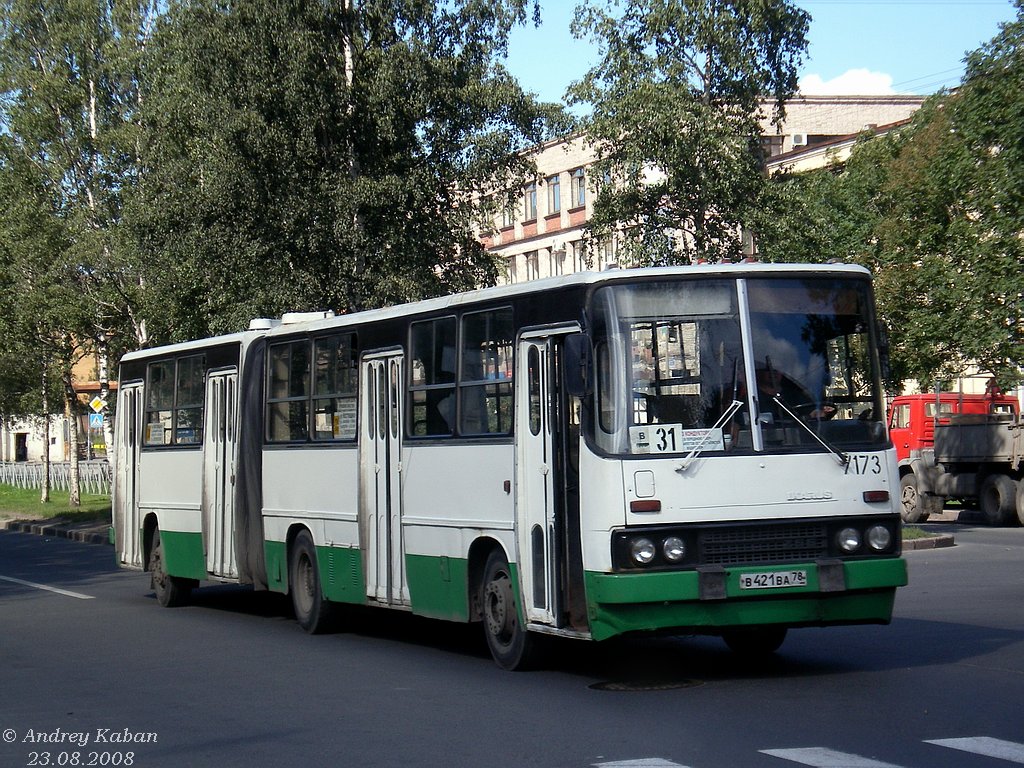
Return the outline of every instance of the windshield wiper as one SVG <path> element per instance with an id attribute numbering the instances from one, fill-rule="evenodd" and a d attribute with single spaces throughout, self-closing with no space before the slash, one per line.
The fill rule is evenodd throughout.
<path id="1" fill-rule="evenodd" d="M 727 422 L 738 410 L 743 404 L 741 401 L 734 399 L 730 405 L 716 423 L 710 428 L 706 432 L 703 438 L 695 447 L 680 463 L 676 468 L 676 471 L 681 472 L 685 471 L 698 456 L 703 452 L 705 447 L 711 440 L 711 436 Z"/>
<path id="2" fill-rule="evenodd" d="M 842 467 L 847 467 L 850 460 L 849 455 L 832 445 L 817 434 L 798 416 L 784 403 L 779 394 L 775 394 L 772 399 L 775 403 L 821 445 L 836 457 Z"/>

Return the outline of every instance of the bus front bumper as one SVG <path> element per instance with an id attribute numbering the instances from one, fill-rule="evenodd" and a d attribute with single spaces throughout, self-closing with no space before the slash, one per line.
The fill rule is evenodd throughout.
<path id="1" fill-rule="evenodd" d="M 592 639 L 600 640 L 624 633 L 643 631 L 672 631 L 714 634 L 725 628 L 756 625 L 817 626 L 890 622 L 896 588 L 907 584 L 906 564 L 902 557 L 853 561 L 832 560 L 781 565 L 702 568 L 698 570 L 624 573 L 585 573 Z M 764 586 L 774 581 L 793 582 L 801 572 L 800 583 L 778 587 Z"/>

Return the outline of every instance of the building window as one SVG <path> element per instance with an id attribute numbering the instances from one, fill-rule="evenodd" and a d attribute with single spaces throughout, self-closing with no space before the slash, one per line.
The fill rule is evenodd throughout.
<path id="1" fill-rule="evenodd" d="M 560 176 L 556 174 L 547 178 L 548 198 L 548 214 L 554 214 L 560 212 L 561 208 L 560 201 Z"/>
<path id="2" fill-rule="evenodd" d="M 514 213 L 515 215 L 514 207 L 506 205 L 502 210 L 501 219 L 501 228 L 506 229 L 512 227 L 514 224 Z"/>
<path id="3" fill-rule="evenodd" d="M 550 270 L 552 275 L 561 275 L 565 274 L 565 264 L 567 252 L 565 245 L 553 247 L 550 252 L 550 260 L 551 266 Z"/>
<path id="4" fill-rule="evenodd" d="M 596 245 L 596 257 L 594 266 L 596 270 L 601 271 L 615 264 L 615 252 L 613 239 L 609 237 L 601 240 Z"/>
<path id="5" fill-rule="evenodd" d="M 586 182 L 584 169 L 582 167 L 574 170 L 571 175 L 571 196 L 572 206 L 576 208 L 585 206 L 586 202 Z"/>
<path id="6" fill-rule="evenodd" d="M 536 250 L 526 254 L 526 280 L 534 280 L 539 278 L 539 264 L 538 253 Z"/>
<path id="7" fill-rule="evenodd" d="M 514 254 L 509 256 L 507 262 L 507 277 L 509 285 L 518 282 L 517 263 L 517 255 Z"/>
<path id="8" fill-rule="evenodd" d="M 201 443 L 203 436 L 203 410 L 205 379 L 205 355 L 196 355 L 151 363 L 147 368 L 146 421 L 144 435 L 144 445 L 188 445 Z"/>
<path id="9" fill-rule="evenodd" d="M 761 137 L 761 144 L 762 152 L 765 158 L 772 158 L 782 153 L 783 149 L 784 137 L 780 135 L 772 135 Z"/>
<path id="10" fill-rule="evenodd" d="M 575 272 L 583 271 L 585 267 L 585 259 L 584 244 L 582 240 L 576 240 L 571 243 L 572 259 L 572 271 Z"/>
<path id="11" fill-rule="evenodd" d="M 536 183 L 531 183 L 526 187 L 525 194 L 525 221 L 531 221 L 537 219 L 537 187 Z"/>

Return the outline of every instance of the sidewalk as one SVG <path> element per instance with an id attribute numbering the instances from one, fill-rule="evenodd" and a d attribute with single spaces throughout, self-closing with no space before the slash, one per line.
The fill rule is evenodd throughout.
<path id="1" fill-rule="evenodd" d="M 85 543 L 111 545 L 111 524 L 104 519 L 84 522 L 72 522 L 59 517 L 36 520 L 28 520 L 12 517 L 11 513 L 0 511 L 0 530 L 6 530 L 45 536 L 64 538 Z"/>

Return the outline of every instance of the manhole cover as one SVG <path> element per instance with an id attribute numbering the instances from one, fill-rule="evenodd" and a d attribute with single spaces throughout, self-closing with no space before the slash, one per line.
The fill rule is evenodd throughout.
<path id="1" fill-rule="evenodd" d="M 654 681 L 613 681 L 601 682 L 590 685 L 590 689 L 606 691 L 631 692 L 650 691 L 660 691 L 696 687 L 703 685 L 703 681 L 699 680 L 685 679 L 684 680 Z"/>

